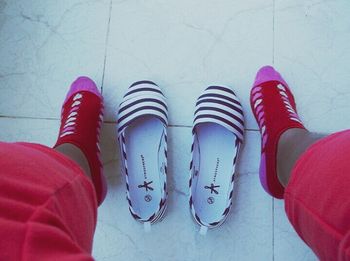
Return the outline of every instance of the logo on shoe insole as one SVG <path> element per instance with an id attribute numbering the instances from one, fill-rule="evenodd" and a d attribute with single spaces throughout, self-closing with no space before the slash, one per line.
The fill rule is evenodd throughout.
<path id="1" fill-rule="evenodd" d="M 147 182 L 147 173 L 145 159 L 144 155 L 141 155 L 142 166 L 143 170 L 144 180 L 143 184 L 139 185 L 138 184 L 138 188 L 145 188 L 146 192 L 155 190 L 150 186 L 153 182 L 154 181 L 151 181 Z M 148 194 L 144 196 L 144 200 L 147 202 L 150 202 L 152 200 L 152 196 Z"/>
<path id="2" fill-rule="evenodd" d="M 145 159 L 143 155 L 141 155 L 142 166 L 143 168 L 144 179 L 147 180 L 147 172 L 146 168 Z"/>
<path id="3" fill-rule="evenodd" d="M 151 195 L 147 194 L 144 198 L 144 199 L 146 202 L 150 202 L 152 199 Z"/>
<path id="4" fill-rule="evenodd" d="M 214 173 L 213 183 L 215 183 L 218 172 L 220 161 L 219 157 L 218 159 L 217 157 L 216 164 L 216 165 Z"/>
<path id="5" fill-rule="evenodd" d="M 203 187 L 206 189 L 210 189 L 210 191 L 211 195 L 212 193 L 219 194 L 219 192 L 215 189 L 221 187 L 219 185 L 215 185 L 212 183 L 211 182 L 211 186 L 207 186 Z"/>
<path id="6" fill-rule="evenodd" d="M 212 197 L 209 197 L 207 200 L 208 204 L 213 204 L 215 201 L 216 200 Z"/>
<path id="7" fill-rule="evenodd" d="M 218 175 L 219 166 L 220 162 L 220 160 L 218 157 L 216 160 L 216 165 L 215 167 L 213 181 L 210 186 L 204 186 L 205 189 L 210 189 L 210 194 L 214 194 L 213 193 L 217 195 L 219 194 L 218 187 L 219 189 L 220 185 L 215 185 L 217 175 Z M 209 205 L 210 204 L 213 204 L 215 201 L 214 197 L 208 197 L 207 201 Z"/>
<path id="8" fill-rule="evenodd" d="M 138 188 L 145 188 L 147 192 L 148 190 L 152 191 L 155 190 L 149 185 L 153 183 L 153 181 L 148 182 L 144 181 L 144 183 L 140 185 L 138 185 Z"/>

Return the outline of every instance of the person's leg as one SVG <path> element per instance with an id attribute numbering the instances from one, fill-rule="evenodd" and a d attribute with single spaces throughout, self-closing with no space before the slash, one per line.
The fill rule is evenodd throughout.
<path id="1" fill-rule="evenodd" d="M 50 148 L 35 144 L 21 143 L 0 143 L 0 167 L 1 171 L 0 180 L 0 245 L 1 259 L 6 260 L 92 260 L 91 254 L 93 237 L 96 223 L 97 211 L 97 203 L 95 190 L 91 182 L 76 163 L 61 154 Z"/>
<path id="2" fill-rule="evenodd" d="M 79 77 L 71 86 L 62 107 L 61 124 L 58 136 L 54 149 L 68 157 L 77 163 L 91 179 L 95 187 L 98 200 L 98 204 L 101 204 L 106 194 L 106 186 L 105 179 L 103 175 L 102 164 L 100 158 L 100 149 L 99 144 L 100 132 L 103 119 L 103 99 L 97 87 L 93 81 L 86 77 Z"/>
<path id="3" fill-rule="evenodd" d="M 350 199 L 349 195 L 350 181 L 350 130 L 325 137 L 319 134 L 307 132 L 296 112 L 296 105 L 292 94 L 287 84 L 279 74 L 271 67 L 264 67 L 258 73 L 251 94 L 251 106 L 255 117 L 258 123 L 262 137 L 262 144 L 260 172 L 261 183 L 266 191 L 273 196 L 279 198 L 284 198 L 286 213 L 291 223 L 299 235 L 321 260 L 350 260 Z"/>
<path id="4" fill-rule="evenodd" d="M 53 149 L 40 145 L 25 143 L 0 143 L 0 209 L 0 250 L 3 260 L 92 260 L 91 254 L 92 244 L 97 215 L 97 203 L 102 203 L 105 195 L 105 190 L 99 153 L 98 141 L 102 119 L 101 112 L 103 107 L 102 98 L 93 82 L 86 77 L 82 77 L 73 83 L 62 108 L 62 119 L 58 139 Z"/>
<path id="5" fill-rule="evenodd" d="M 281 183 L 285 188 L 287 185 L 293 168 L 295 164 L 300 157 L 306 150 L 309 146 L 325 136 L 325 135 L 310 132 L 305 129 L 295 129 L 293 128 L 286 131 L 281 135 L 278 143 L 277 162 L 277 172 L 278 178 Z"/>
<path id="6" fill-rule="evenodd" d="M 333 134 L 317 141 L 308 147 L 300 156 L 294 165 L 284 194 L 285 206 L 286 212 L 289 219 L 294 228 L 299 235 L 321 260 L 350 260 L 350 199 L 349 195 L 350 181 L 350 131 L 346 131 Z"/>
<path id="7" fill-rule="evenodd" d="M 79 148 L 72 144 L 66 143 L 55 147 L 55 150 L 63 154 L 75 162 L 83 169 L 85 175 L 86 174 L 91 180 L 91 175 L 88 161 L 86 157 L 82 151 Z"/>

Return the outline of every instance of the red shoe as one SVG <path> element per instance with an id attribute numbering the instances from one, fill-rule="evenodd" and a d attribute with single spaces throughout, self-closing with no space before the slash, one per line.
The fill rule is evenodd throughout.
<path id="1" fill-rule="evenodd" d="M 291 128 L 298 128 L 305 129 L 296 111 L 296 105 L 292 94 L 287 84 L 278 72 L 271 66 L 265 66 L 260 69 L 257 74 L 251 91 L 250 100 L 252 110 L 259 127 L 261 135 L 261 145 L 260 180 L 262 185 L 266 192 L 277 198 L 283 198 L 284 188 L 279 181 L 277 175 L 277 151 L 279 139 L 282 133 Z"/>
<path id="2" fill-rule="evenodd" d="M 94 184 L 99 206 L 103 201 L 106 195 L 107 189 L 106 183 L 100 158 L 100 153 L 99 142 L 100 130 L 103 119 L 103 99 L 94 82 L 90 79 L 86 77 L 79 77 L 71 86 L 62 107 L 61 118 L 61 124 L 58 139 L 54 147 L 67 143 L 77 146 L 84 154 L 88 161 L 93 183 Z"/>

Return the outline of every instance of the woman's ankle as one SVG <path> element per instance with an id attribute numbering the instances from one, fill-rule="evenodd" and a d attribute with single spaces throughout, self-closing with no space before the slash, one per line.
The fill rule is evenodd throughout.
<path id="1" fill-rule="evenodd" d="M 53 149 L 63 154 L 72 160 L 79 165 L 84 172 L 85 175 L 90 179 L 91 179 L 91 174 L 89 164 L 87 159 L 84 154 L 79 148 L 72 144 L 66 143 L 59 145 Z"/>
<path id="2" fill-rule="evenodd" d="M 306 149 L 309 145 L 310 132 L 304 129 L 291 128 L 293 129 L 289 129 L 282 134 L 279 139 L 277 151 L 277 175 L 280 182 L 285 188 L 289 181 L 290 176 L 293 168 L 296 162 L 301 155 Z"/>

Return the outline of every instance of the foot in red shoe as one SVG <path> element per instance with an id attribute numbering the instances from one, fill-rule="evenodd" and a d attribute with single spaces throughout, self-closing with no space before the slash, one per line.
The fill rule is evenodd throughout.
<path id="1" fill-rule="evenodd" d="M 100 205 L 103 201 L 106 195 L 107 189 L 100 157 L 99 139 L 101 126 L 103 119 L 103 99 L 94 82 L 90 79 L 86 77 L 79 77 L 71 86 L 62 107 L 61 118 L 61 124 L 58 139 L 54 147 L 55 148 L 64 144 L 71 144 L 77 147 L 81 150 L 88 162 L 92 181 L 94 185 L 97 197 L 98 204 Z"/>
<path id="2" fill-rule="evenodd" d="M 254 84 L 251 91 L 250 100 L 252 110 L 259 127 L 261 135 L 261 148 L 260 175 L 260 180 L 263 187 L 269 194 L 277 198 L 283 198 L 284 188 L 278 180 L 277 171 L 277 156 L 278 142 L 281 136 L 287 129 L 296 128 L 305 129 L 296 111 L 296 105 L 292 94 L 287 84 L 278 72 L 271 66 L 264 66 L 258 72 Z"/>

